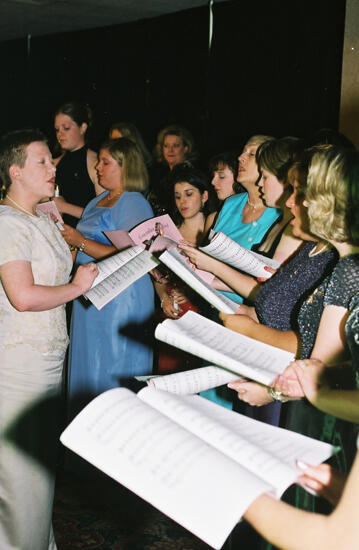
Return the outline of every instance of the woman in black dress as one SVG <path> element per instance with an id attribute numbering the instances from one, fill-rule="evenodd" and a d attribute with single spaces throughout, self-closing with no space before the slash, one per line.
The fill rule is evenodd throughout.
<path id="1" fill-rule="evenodd" d="M 92 122 L 92 112 L 88 105 L 73 101 L 62 105 L 55 113 L 55 126 L 56 136 L 63 153 L 57 160 L 56 183 L 60 197 L 55 197 L 56 203 L 66 223 L 75 227 L 82 214 L 84 208 L 90 200 L 103 191 L 97 180 L 97 174 L 95 168 L 97 161 L 97 154 L 86 146 L 86 133 Z"/>

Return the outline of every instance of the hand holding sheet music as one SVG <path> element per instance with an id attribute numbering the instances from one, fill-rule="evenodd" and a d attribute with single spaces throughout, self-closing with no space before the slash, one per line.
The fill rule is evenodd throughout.
<path id="1" fill-rule="evenodd" d="M 255 277 L 268 278 L 272 275 L 264 268 L 267 266 L 275 270 L 279 268 L 279 263 L 274 260 L 258 254 L 239 245 L 229 237 L 221 232 L 219 232 L 214 234 L 209 244 L 198 248 L 202 251 L 219 260 Z"/>
<path id="2" fill-rule="evenodd" d="M 89 291 L 85 293 L 85 297 L 92 301 L 96 308 L 100 310 L 108 303 L 134 282 L 158 265 L 159 262 L 147 251 L 138 246 L 135 246 L 111 256 L 97 263 L 99 273 Z"/>

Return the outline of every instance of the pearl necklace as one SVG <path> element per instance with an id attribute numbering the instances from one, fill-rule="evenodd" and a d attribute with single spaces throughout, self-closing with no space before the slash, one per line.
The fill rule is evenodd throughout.
<path id="1" fill-rule="evenodd" d="M 247 201 L 248 205 L 252 208 L 253 211 L 256 211 L 256 209 L 262 207 L 260 206 L 264 206 L 263 205 L 262 201 L 261 203 L 254 204 L 256 203 L 251 203 L 251 202 L 248 197 Z"/>
<path id="2" fill-rule="evenodd" d="M 27 210 L 24 208 L 9 196 L 7 193 L 6 198 L 9 200 L 18 208 L 25 213 L 29 214 L 29 215 L 37 217 L 37 215 L 33 212 L 31 212 Z"/>
<path id="3" fill-rule="evenodd" d="M 118 193 L 117 192 L 114 196 L 110 197 L 110 194 L 105 198 L 109 201 L 113 199 L 117 196 L 121 196 L 122 194 L 122 192 Z"/>

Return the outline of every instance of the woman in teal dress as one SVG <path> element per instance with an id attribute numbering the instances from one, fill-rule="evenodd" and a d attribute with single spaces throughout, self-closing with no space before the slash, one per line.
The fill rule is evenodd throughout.
<path id="1" fill-rule="evenodd" d="M 256 152 L 261 144 L 272 139 L 267 136 L 258 135 L 250 138 L 239 157 L 237 181 L 245 188 L 246 192 L 230 196 L 224 202 L 213 229 L 216 232 L 222 232 L 240 245 L 250 250 L 256 245 L 260 245 L 273 226 L 277 224 L 281 216 L 281 211 L 276 208 L 267 207 L 263 202 L 260 189 L 257 184 L 259 177 L 258 167 L 256 161 Z M 236 293 L 223 291 L 221 292 L 237 303 L 242 303 L 243 298 Z"/>
<path id="2" fill-rule="evenodd" d="M 271 229 L 280 219 L 281 211 L 275 208 L 267 208 L 261 197 L 260 189 L 256 184 L 259 178 L 259 174 L 256 159 L 256 152 L 259 146 L 266 141 L 272 139 L 267 136 L 253 136 L 248 141 L 239 157 L 239 163 L 237 181 L 245 188 L 246 192 L 230 196 L 224 202 L 213 229 L 216 232 L 222 232 L 243 247 L 250 249 L 262 242 Z M 201 395 L 231 410 L 233 406 L 233 397 L 231 391 L 226 387 L 221 386 L 201 393 Z M 242 303 L 243 298 L 238 294 L 221 290 L 221 293 L 238 303 Z M 215 313 L 217 321 L 219 316 Z"/>
<path id="3" fill-rule="evenodd" d="M 74 302 L 71 327 L 68 380 L 69 412 L 71 418 L 93 397 L 108 389 L 123 385 L 128 386 L 134 376 L 152 373 L 152 347 L 154 300 L 153 286 L 149 275 L 145 275 L 130 286 L 101 310 L 97 310 L 94 305 L 79 299 Z M 100 150 L 97 168 L 100 183 L 107 191 L 94 199 L 88 204 L 76 229 L 67 226 L 63 236 L 69 244 L 78 249 L 75 263 L 83 264 L 109 255 L 116 251 L 104 234 L 105 231 L 121 229 L 128 231 L 139 223 L 153 216 L 152 209 L 140 191 L 147 186 L 147 173 L 138 149 L 131 141 L 124 137 L 104 144 Z"/>

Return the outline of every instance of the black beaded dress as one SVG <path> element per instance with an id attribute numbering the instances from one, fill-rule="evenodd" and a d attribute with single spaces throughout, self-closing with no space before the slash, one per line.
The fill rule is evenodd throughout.
<path id="1" fill-rule="evenodd" d="M 300 249 L 280 270 L 263 284 L 256 297 L 254 305 L 259 322 L 264 325 L 282 331 L 297 330 L 297 319 L 299 310 L 302 303 L 325 278 L 333 269 L 338 258 L 337 253 L 334 249 L 328 249 L 322 252 L 311 255 L 318 243 L 310 241 L 303 244 Z M 245 404 L 244 414 L 253 418 L 275 425 L 279 425 L 281 403 L 276 402 L 260 407 L 253 407 Z"/>
<path id="2" fill-rule="evenodd" d="M 313 349 L 322 313 L 325 307 L 331 305 L 345 307 L 348 311 L 353 298 L 359 291 L 359 254 L 354 254 L 340 259 L 333 271 L 332 275 L 327 277 L 302 304 L 298 318 L 298 323 L 301 339 L 301 358 L 309 358 Z M 329 414 L 323 413 L 310 404 L 305 398 L 297 401 L 289 402 L 284 405 L 286 416 L 283 427 L 332 444 L 342 449 L 329 461 L 335 468 L 342 472 L 348 472 L 356 453 L 356 428 L 352 423 L 341 420 Z M 284 499 L 299 508 L 315 512 L 329 512 L 332 506 L 322 499 L 316 498 L 296 485 L 290 488 Z"/>
<path id="3" fill-rule="evenodd" d="M 67 151 L 58 164 L 56 172 L 56 184 L 59 185 L 60 194 L 67 202 L 84 208 L 96 195 L 94 185 L 89 175 L 87 167 L 87 154 L 88 148 L 85 146 L 77 150 L 71 152 Z M 79 219 L 68 214 L 64 214 L 62 219 L 69 225 L 76 227 Z"/>
<path id="4" fill-rule="evenodd" d="M 359 389 L 359 293 L 352 298 L 349 308 L 350 313 L 345 326 L 345 330 L 347 342 L 349 348 L 352 361 L 352 365 L 354 373 L 355 381 L 356 388 Z"/>

